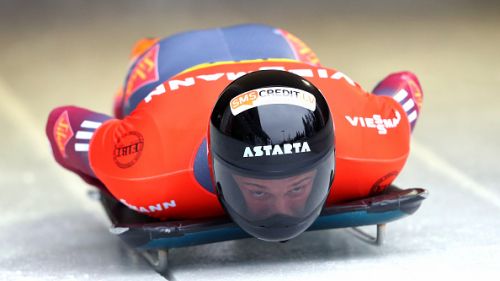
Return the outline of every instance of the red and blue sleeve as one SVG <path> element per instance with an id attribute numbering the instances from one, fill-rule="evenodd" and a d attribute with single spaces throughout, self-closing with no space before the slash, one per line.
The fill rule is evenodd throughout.
<path id="1" fill-rule="evenodd" d="M 46 134 L 49 140 L 55 160 L 63 167 L 77 174 L 88 183 L 97 187 L 103 188 L 102 184 L 96 177 L 94 172 L 90 166 L 88 157 L 89 143 L 96 130 L 105 122 L 113 118 L 110 116 L 74 106 L 64 106 L 53 109 L 49 115 L 46 126 Z"/>
<path id="2" fill-rule="evenodd" d="M 411 72 L 407 71 L 393 73 L 389 75 L 377 84 L 373 91 L 375 95 L 391 97 L 401 105 L 406 113 L 411 126 L 412 132 L 421 113 L 423 98 L 423 92 L 417 76 Z"/>

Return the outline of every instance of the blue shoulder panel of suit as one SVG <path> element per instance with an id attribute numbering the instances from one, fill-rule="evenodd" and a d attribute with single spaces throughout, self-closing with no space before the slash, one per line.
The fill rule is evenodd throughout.
<path id="1" fill-rule="evenodd" d="M 133 93 L 124 107 L 124 115 L 128 115 L 146 95 L 150 93 L 156 86 L 188 68 L 204 63 L 223 61 L 228 61 L 249 60 L 267 58 L 282 58 L 295 59 L 294 53 L 287 41 L 276 28 L 270 26 L 257 24 L 245 24 L 230 27 L 191 31 L 177 34 L 163 39 L 158 42 L 159 46 L 158 61 L 157 60 L 159 78 L 158 80 L 142 86 Z M 130 69 L 134 68 L 133 64 Z"/>

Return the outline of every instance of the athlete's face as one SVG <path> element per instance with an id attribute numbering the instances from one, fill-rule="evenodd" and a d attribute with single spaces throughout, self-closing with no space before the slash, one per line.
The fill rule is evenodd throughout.
<path id="1" fill-rule="evenodd" d="M 316 173 L 316 169 L 299 175 L 280 179 L 259 179 L 235 175 L 233 175 L 240 188 L 250 213 L 255 217 L 259 219 L 264 219 L 274 215 L 280 215 L 297 216 L 302 213 L 312 189 L 314 180 Z"/>

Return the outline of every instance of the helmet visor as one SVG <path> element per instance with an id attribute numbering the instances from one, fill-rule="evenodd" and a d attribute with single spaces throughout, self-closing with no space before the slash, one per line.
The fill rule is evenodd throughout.
<path id="1" fill-rule="evenodd" d="M 227 211 L 238 224 L 248 232 L 248 227 L 257 229 L 264 240 L 277 240 L 264 237 L 266 232 L 280 231 L 299 232 L 286 234 L 287 238 L 282 240 L 289 239 L 299 234 L 314 222 L 329 193 L 331 182 L 333 177 L 334 163 L 333 153 L 329 153 L 315 165 L 295 171 L 288 171 L 284 173 L 268 175 L 262 174 L 257 177 L 255 173 L 244 172 L 216 157 L 214 159 L 214 175 L 219 191 L 219 197 Z M 271 232 L 269 236 L 274 236 Z"/>

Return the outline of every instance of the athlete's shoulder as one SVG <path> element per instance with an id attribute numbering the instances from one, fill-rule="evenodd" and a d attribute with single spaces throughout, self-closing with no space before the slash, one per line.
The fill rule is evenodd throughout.
<path id="1" fill-rule="evenodd" d="M 235 60 L 251 60 L 263 58 L 284 58 L 297 60 L 313 64 L 319 64 L 317 56 L 306 44 L 297 37 L 285 30 L 262 24 L 244 24 L 233 26 L 186 31 L 169 36 L 162 39 L 154 38 L 141 40 L 136 45 L 132 53 L 132 59 L 129 71 L 125 80 L 123 95 L 124 115 L 128 115 L 145 96 L 160 84 L 188 68 L 195 66 L 202 63 Z"/>
<path id="2" fill-rule="evenodd" d="M 312 80 L 326 83 L 334 81 L 340 81 L 345 84 L 354 87 L 361 88 L 350 77 L 339 71 L 334 69 L 290 59 L 259 59 L 255 60 L 227 61 L 200 64 L 187 69 L 159 85 L 144 98 L 144 103 L 149 103 L 153 97 L 169 93 L 190 92 L 196 92 L 196 88 L 205 87 L 217 88 L 221 90 L 231 82 L 248 73 L 261 70 L 279 70 L 291 72 L 301 76 L 308 80 Z"/>

